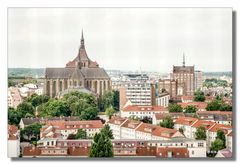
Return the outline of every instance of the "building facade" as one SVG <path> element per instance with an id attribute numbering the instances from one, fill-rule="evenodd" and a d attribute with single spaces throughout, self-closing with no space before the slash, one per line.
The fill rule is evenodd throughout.
<path id="1" fill-rule="evenodd" d="M 98 63 L 91 60 L 90 59 L 87 54 L 85 47 L 84 39 L 83 36 L 83 32 L 82 34 L 81 43 L 77 57 L 72 61 L 70 61 L 67 63 L 65 68 L 46 68 L 45 75 L 45 85 L 44 90 L 45 94 L 53 98 L 53 97 L 57 97 L 63 93 L 67 90 L 72 89 L 86 89 L 98 95 L 98 96 L 103 94 L 105 90 L 106 91 L 111 89 L 111 83 L 110 78 L 104 69 L 99 67 Z"/>
<path id="2" fill-rule="evenodd" d="M 181 66 L 173 66 L 173 71 L 170 75 L 171 80 L 175 80 L 177 84 L 177 95 L 194 95 L 195 89 L 195 73 L 194 66 L 185 66 L 185 58 L 183 55 L 183 65 Z"/>

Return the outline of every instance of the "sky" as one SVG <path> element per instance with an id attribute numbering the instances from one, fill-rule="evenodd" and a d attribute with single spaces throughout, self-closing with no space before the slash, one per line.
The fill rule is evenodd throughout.
<path id="1" fill-rule="evenodd" d="M 65 67 L 66 63 L 76 57 L 79 49 L 82 29 L 84 33 L 85 45 L 88 55 L 90 59 L 99 63 L 100 67 L 107 69 L 127 70 L 136 71 L 141 70 L 146 71 L 171 72 L 173 65 L 182 65 L 183 54 L 185 54 L 186 65 L 195 65 L 196 70 L 213 72 L 222 71 L 232 71 L 232 8 L 8 8 L 8 68 L 34 68 L 57 67 Z"/>

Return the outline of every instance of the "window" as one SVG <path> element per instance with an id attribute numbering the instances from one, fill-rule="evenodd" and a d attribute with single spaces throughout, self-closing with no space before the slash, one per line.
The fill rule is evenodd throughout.
<path id="1" fill-rule="evenodd" d="M 194 150 L 192 150 L 192 155 L 194 155 Z"/>
<path id="2" fill-rule="evenodd" d="M 198 143 L 198 147 L 204 147 L 204 144 L 202 143 Z"/>

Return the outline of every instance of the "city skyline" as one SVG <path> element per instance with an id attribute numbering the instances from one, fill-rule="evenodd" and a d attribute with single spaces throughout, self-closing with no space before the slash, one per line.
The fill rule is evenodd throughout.
<path id="1" fill-rule="evenodd" d="M 108 70 L 156 71 L 165 73 L 171 71 L 173 65 L 182 65 L 182 57 L 184 52 L 186 60 L 186 66 L 195 65 L 195 69 L 207 72 L 228 71 L 232 71 L 232 10 L 229 8 L 219 9 L 203 9 L 199 8 L 191 9 L 186 8 L 180 9 L 148 9 L 140 8 L 128 9 L 116 8 L 112 9 L 108 8 L 81 9 L 64 9 L 60 8 L 54 9 L 18 9 L 10 8 L 8 12 L 8 68 L 34 68 L 57 67 L 64 67 L 66 61 L 69 61 L 76 56 L 80 45 L 81 31 L 83 28 L 84 32 L 86 50 L 89 56 L 93 61 L 97 61 L 100 65 Z"/>

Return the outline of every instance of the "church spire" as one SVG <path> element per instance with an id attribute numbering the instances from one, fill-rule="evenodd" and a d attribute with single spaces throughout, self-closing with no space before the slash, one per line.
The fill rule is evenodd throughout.
<path id="1" fill-rule="evenodd" d="M 84 41 L 83 30 L 82 28 L 81 41 L 81 48 L 84 48 Z"/>
<path id="2" fill-rule="evenodd" d="M 183 67 L 185 67 L 185 55 L 183 51 Z"/>

